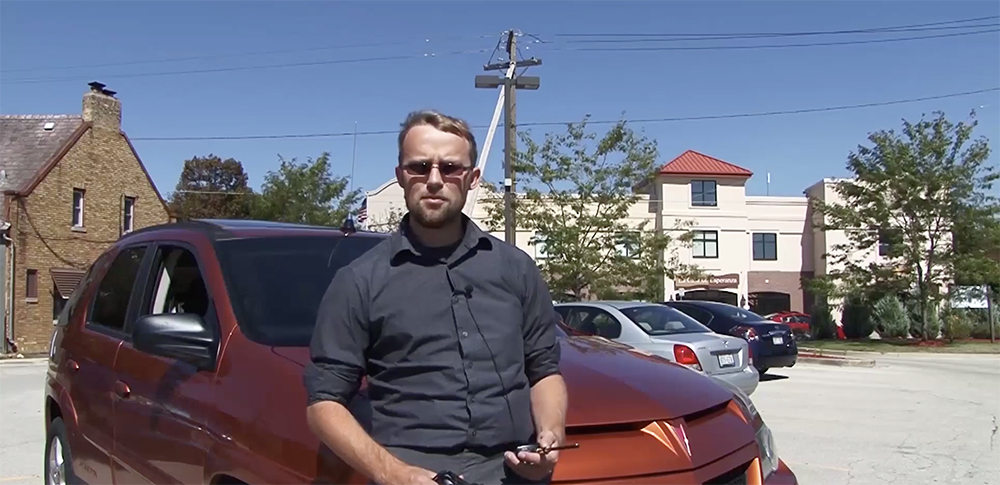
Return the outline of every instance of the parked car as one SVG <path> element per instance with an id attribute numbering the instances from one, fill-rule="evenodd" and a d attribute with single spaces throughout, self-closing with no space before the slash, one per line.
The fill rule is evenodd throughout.
<path id="1" fill-rule="evenodd" d="M 795 337 L 800 340 L 804 336 L 810 335 L 810 319 L 809 315 L 801 312 L 787 311 L 783 312 L 774 313 L 764 316 L 765 319 L 786 324 L 792 331 Z"/>
<path id="2" fill-rule="evenodd" d="M 237 484 L 368 483 L 313 436 L 306 422 L 306 392 L 302 379 L 318 305 L 335 272 L 382 241 L 386 235 L 275 223 L 244 221 L 194 221 L 140 229 L 121 238 L 95 261 L 60 315 L 52 337 L 44 399 L 46 483 L 137 484 Z M 570 392 L 567 436 L 581 448 L 563 453 L 553 478 L 558 483 L 797 483 L 794 473 L 778 458 L 771 433 L 748 396 L 737 389 L 660 358 L 594 338 L 569 336 L 557 326 L 563 358 L 561 368 Z M 362 425 L 370 428 L 370 405 L 363 389 L 349 406 Z"/>
<path id="3" fill-rule="evenodd" d="M 664 305 L 653 303 L 625 301 L 583 301 L 555 305 L 565 325 L 582 334 L 599 336 L 649 352 L 702 373 L 731 383 L 750 396 L 757 387 L 759 382 L 759 373 L 749 362 L 749 349 L 746 341 L 737 337 L 718 334 L 682 312 Z"/>
<path id="4" fill-rule="evenodd" d="M 792 330 L 794 335 L 800 340 L 804 338 L 811 338 L 811 316 L 802 312 L 788 311 L 784 312 L 773 313 L 765 316 L 766 319 L 787 324 Z M 836 334 L 838 339 L 846 339 L 843 329 L 843 325 L 839 320 L 836 324 Z"/>
<path id="5" fill-rule="evenodd" d="M 663 302 L 667 305 L 684 312 L 716 332 L 740 337 L 748 342 L 753 360 L 753 364 L 761 375 L 773 367 L 793 367 L 797 360 L 797 345 L 789 325 L 768 320 L 757 314 L 730 304 L 709 301 L 689 300 Z"/>

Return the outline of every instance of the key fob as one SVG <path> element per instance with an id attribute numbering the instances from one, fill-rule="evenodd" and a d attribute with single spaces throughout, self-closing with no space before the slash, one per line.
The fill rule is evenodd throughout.
<path id="1" fill-rule="evenodd" d="M 517 446 L 515 450 L 515 454 L 523 451 L 524 452 L 536 453 L 540 451 L 541 447 L 536 443 L 532 443 L 530 444 L 525 444 Z"/>

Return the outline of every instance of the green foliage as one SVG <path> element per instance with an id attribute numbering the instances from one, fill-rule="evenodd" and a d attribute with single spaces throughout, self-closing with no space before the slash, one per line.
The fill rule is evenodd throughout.
<path id="1" fill-rule="evenodd" d="M 910 323 L 910 319 L 905 307 L 899 299 L 892 295 L 888 295 L 881 298 L 874 307 L 873 312 L 875 323 L 878 327 L 882 337 L 895 338 L 904 338 L 908 336 Z"/>
<path id="2" fill-rule="evenodd" d="M 845 338 L 852 339 L 868 338 L 874 330 L 874 324 L 869 303 L 860 294 L 852 294 L 847 297 L 843 305 L 842 321 Z"/>
<path id="3" fill-rule="evenodd" d="M 997 199 L 991 195 L 992 184 L 1000 175 L 986 163 L 991 152 L 986 139 L 971 140 L 977 122 L 952 124 L 942 113 L 913 123 L 904 120 L 901 135 L 891 130 L 872 133 L 868 138 L 873 146 L 861 146 L 848 157 L 847 168 L 855 176 L 834 186 L 843 203 L 814 202 L 815 210 L 826 217 L 821 230 L 844 230 L 849 242 L 833 246 L 829 262 L 845 268 L 831 275 L 841 294 L 858 289 L 878 288 L 884 295 L 914 288 L 921 310 L 921 330 L 932 330 L 927 310 L 941 299 L 937 289 L 948 284 L 959 268 L 974 267 L 982 254 L 983 239 L 971 238 L 964 251 L 953 251 L 953 227 L 975 232 L 984 226 L 983 213 L 997 213 Z M 881 241 L 886 254 L 874 261 L 855 256 L 859 252 L 875 252 Z M 921 338 L 929 338 L 931 333 L 923 332 Z"/>
<path id="4" fill-rule="evenodd" d="M 279 156 L 280 164 L 278 171 L 269 171 L 262 185 L 260 196 L 257 198 L 253 213 L 256 219 L 334 227 L 338 227 L 343 223 L 351 209 L 360 199 L 360 190 L 348 191 L 350 178 L 333 176 L 330 172 L 329 154 L 324 152 L 320 157 L 300 164 L 294 158 L 288 162 Z"/>
<path id="5" fill-rule="evenodd" d="M 908 300 L 903 304 L 906 306 L 911 323 L 910 328 L 910 335 L 916 338 L 927 340 L 937 339 L 941 329 L 941 323 L 940 316 L 937 305 L 922 304 L 918 296 L 914 296 Z"/>
<path id="6" fill-rule="evenodd" d="M 246 219 L 250 217 L 254 194 L 248 185 L 248 178 L 240 161 L 230 158 L 224 160 L 214 154 L 203 157 L 194 157 L 185 161 L 175 190 L 169 198 L 168 205 L 178 220 L 203 219 Z"/>
<path id="7" fill-rule="evenodd" d="M 693 276 L 701 274 L 692 266 L 682 264 L 676 252 L 677 246 L 690 240 L 689 224 L 679 222 L 673 228 L 649 227 L 653 216 L 640 222 L 630 218 L 630 212 L 642 199 L 640 188 L 650 189 L 660 166 L 656 143 L 633 131 L 622 120 L 600 137 L 587 131 L 585 118 L 581 123 L 569 124 L 564 134 L 547 134 L 543 142 L 536 142 L 527 134 L 520 134 L 525 149 L 516 153 L 514 159 L 519 196 L 514 205 L 517 229 L 534 232 L 536 244 L 543 245 L 547 257 L 537 260 L 553 295 L 560 299 L 579 300 L 591 294 L 603 298 L 620 297 L 660 301 L 664 295 L 662 282 L 664 277 Z M 494 184 L 486 183 L 488 224 L 492 231 L 501 231 L 504 223 L 503 194 Z"/>
<path id="8" fill-rule="evenodd" d="M 958 339 L 968 339 L 972 334 L 974 324 L 972 315 L 964 309 L 948 307 L 941 312 L 942 329 L 942 335 L 947 339 L 951 341 Z"/>
<path id="9" fill-rule="evenodd" d="M 824 301 L 819 301 L 813 305 L 810 311 L 810 330 L 811 338 L 817 340 L 826 340 L 836 338 L 836 325 L 828 305 Z"/>

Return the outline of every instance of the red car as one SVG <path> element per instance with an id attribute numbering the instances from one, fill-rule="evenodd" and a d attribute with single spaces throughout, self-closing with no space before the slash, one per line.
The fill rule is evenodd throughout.
<path id="1" fill-rule="evenodd" d="M 369 482 L 333 453 L 309 430 L 306 419 L 306 391 L 301 379 L 318 305 L 335 272 L 383 241 L 386 235 L 255 221 L 196 221 L 145 228 L 126 235 L 108 249 L 89 270 L 54 327 L 45 392 L 45 483 L 50 484 L 134 485 L 145 484 L 267 485 L 317 483 L 362 484 Z M 771 432 L 749 397 L 735 387 L 663 359 L 600 338 L 571 336 L 560 330 L 561 368 L 569 390 L 567 437 L 581 448 L 563 454 L 552 478 L 556 484 L 649 484 L 736 483 L 762 485 L 796 485 L 796 476 L 778 457 Z M 350 405 L 361 425 L 370 426 L 370 405 L 363 390 Z"/>
<path id="2" fill-rule="evenodd" d="M 776 322 L 786 323 L 792 330 L 794 335 L 799 338 L 804 335 L 811 335 L 810 331 L 811 319 L 810 315 L 800 312 L 788 311 L 770 314 L 765 317 Z M 846 339 L 841 322 L 836 322 L 836 328 L 837 338 L 842 340 Z"/>

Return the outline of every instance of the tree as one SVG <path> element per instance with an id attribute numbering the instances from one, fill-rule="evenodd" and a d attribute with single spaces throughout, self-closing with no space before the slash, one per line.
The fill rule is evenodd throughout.
<path id="1" fill-rule="evenodd" d="M 394 207 L 391 207 L 388 211 L 382 214 L 374 215 L 369 215 L 366 224 L 366 229 L 374 232 L 387 233 L 393 232 L 398 228 L 403 216 L 407 213 L 405 210 Z"/>
<path id="2" fill-rule="evenodd" d="M 543 143 L 536 143 L 527 132 L 519 136 L 527 149 L 515 154 L 514 162 L 519 184 L 523 189 L 514 204 L 518 229 L 534 232 L 535 242 L 544 248 L 546 256 L 537 260 L 553 295 L 579 300 L 590 294 L 604 299 L 615 295 L 650 300 L 661 300 L 663 277 L 695 272 L 681 263 L 672 250 L 677 240 L 691 237 L 673 238 L 666 232 L 647 227 L 651 218 L 637 221 L 629 215 L 643 198 L 636 189 L 650 186 L 658 171 L 658 151 L 655 143 L 634 132 L 621 120 L 599 139 L 592 133 L 586 133 L 587 118 L 580 123 L 568 125 L 566 134 L 547 134 Z M 492 184 L 486 183 L 488 224 L 493 231 L 501 230 L 504 222 L 502 193 Z"/>
<path id="3" fill-rule="evenodd" d="M 988 195 L 997 175 L 992 167 L 985 165 L 991 151 L 985 138 L 971 139 L 976 122 L 954 124 L 938 111 L 933 118 L 912 123 L 904 120 L 901 135 L 891 130 L 874 132 L 867 137 L 873 146 L 860 146 L 848 156 L 847 167 L 855 178 L 836 183 L 835 188 L 843 203 L 814 202 L 816 210 L 827 217 L 822 229 L 844 231 L 849 241 L 834 246 L 831 251 L 832 262 L 843 265 L 843 269 L 829 275 L 839 283 L 841 294 L 856 289 L 867 289 L 871 301 L 877 301 L 879 295 L 872 295 L 871 287 L 887 293 L 915 288 L 921 323 L 920 335 L 925 339 L 930 336 L 928 308 L 942 298 L 940 288 L 948 284 L 967 257 L 953 250 L 953 230 L 975 228 L 983 224 L 978 207 L 985 203 L 995 205 L 996 199 Z M 865 262 L 858 258 L 858 254 L 870 254 L 877 247 L 882 257 Z"/>
<path id="4" fill-rule="evenodd" d="M 324 152 L 319 157 L 300 164 L 294 158 L 288 162 L 279 155 L 280 166 L 277 171 L 268 171 L 253 210 L 256 219 L 325 226 L 340 227 L 353 207 L 360 199 L 360 190 L 348 191 L 350 178 L 333 176 L 330 172 L 329 154 Z"/>
<path id="5" fill-rule="evenodd" d="M 205 218 L 224 219 L 245 219 L 250 217 L 250 211 L 254 194 L 248 183 L 248 178 L 240 161 L 230 158 L 224 160 L 213 154 L 203 157 L 194 157 L 185 161 L 175 191 L 170 195 L 169 205 L 172 211 L 182 220 Z"/>

